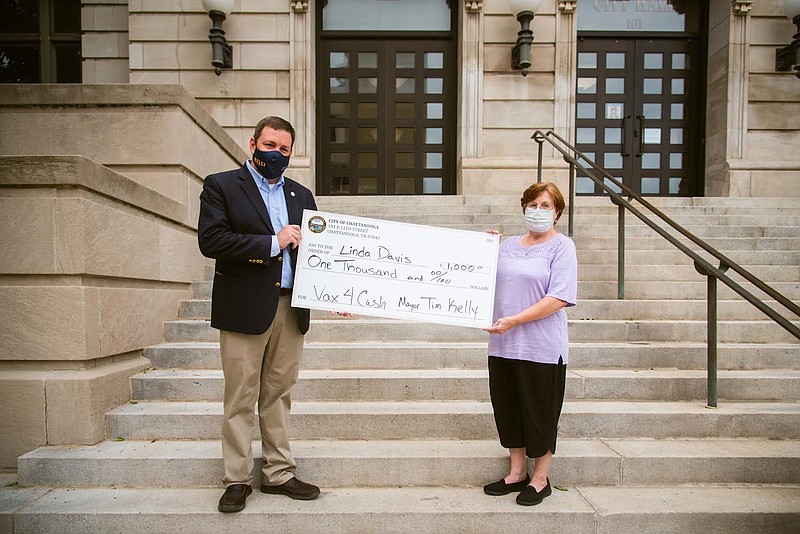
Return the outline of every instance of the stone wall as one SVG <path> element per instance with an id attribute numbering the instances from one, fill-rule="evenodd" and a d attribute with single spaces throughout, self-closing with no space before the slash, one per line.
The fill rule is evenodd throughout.
<path id="1" fill-rule="evenodd" d="M 477 73 L 482 89 L 481 111 L 477 118 L 477 150 L 462 161 L 461 191 L 465 194 L 518 194 L 536 179 L 535 173 L 538 157 L 538 145 L 530 138 L 534 131 L 555 128 L 560 106 L 570 105 L 570 101 L 563 102 L 556 98 L 556 32 L 562 16 L 556 8 L 556 2 L 545 0 L 533 20 L 531 28 L 534 33 L 534 43 L 531 50 L 532 64 L 528 75 L 524 78 L 519 71 L 511 71 L 511 49 L 520 26 L 505 2 L 483 2 L 483 13 L 463 13 L 464 27 L 476 24 L 475 17 L 482 17 L 482 39 L 479 52 L 482 56 L 482 72 Z M 554 156 L 554 150 L 545 145 L 543 179 L 556 182 L 565 192 L 568 187 L 564 163 Z M 475 80 L 462 79 L 460 84 L 462 105 L 468 105 L 473 95 L 463 92 Z M 569 132 L 560 131 L 565 137 Z M 462 144 L 467 140 L 462 135 Z"/>
<path id="2" fill-rule="evenodd" d="M 129 83 L 128 40 L 128 0 L 82 0 L 81 18 L 82 40 L 82 83 Z"/>
<path id="3" fill-rule="evenodd" d="M 129 400 L 129 377 L 150 364 L 141 354 L 144 347 L 163 341 L 163 322 L 177 318 L 179 302 L 191 296 L 191 283 L 202 278 L 205 261 L 197 248 L 196 227 L 203 176 L 238 166 L 248 156 L 182 87 L 133 85 L 0 86 L 0 251 L 0 323 L 5 326 L 0 338 L 0 446 L 0 468 L 15 467 L 17 456 L 41 445 L 93 443 L 105 438 L 105 411 Z"/>
<path id="4" fill-rule="evenodd" d="M 85 156 L 173 199 L 188 207 L 185 223 L 196 224 L 202 180 L 205 175 L 240 166 L 248 156 L 181 85 L 13 85 L 0 87 L 0 155 L 50 155 L 71 154 Z"/>
<path id="5" fill-rule="evenodd" d="M 706 194 L 712 196 L 800 197 L 800 159 L 794 149 L 800 142 L 800 81 L 791 73 L 775 71 L 775 49 L 790 43 L 795 26 L 784 15 L 783 3 L 776 1 L 754 2 L 752 12 L 735 15 L 728 2 L 711 0 L 707 105 L 706 166 Z"/>
<path id="6" fill-rule="evenodd" d="M 128 376 L 148 366 L 140 350 L 163 339 L 163 321 L 176 318 L 178 302 L 191 294 L 189 282 L 202 276 L 203 261 L 197 249 L 195 233 L 186 223 L 186 207 L 86 158 L 75 156 L 0 156 L 0 210 L 3 214 L 0 242 L 0 323 L 5 326 L 0 341 L 0 427 L 0 467 L 14 467 L 17 456 L 42 444 L 94 443 L 105 437 L 105 411 L 129 400 Z"/>
<path id="7" fill-rule="evenodd" d="M 752 12 L 752 27 L 749 34 L 749 76 L 748 81 L 747 134 L 742 153 L 742 161 L 730 161 L 732 180 L 731 196 L 780 197 L 800 197 L 800 155 L 796 149 L 800 144 L 800 80 L 795 75 L 796 71 L 775 72 L 775 50 L 790 43 L 797 27 L 784 15 L 783 1 L 755 1 Z"/>
<path id="8" fill-rule="evenodd" d="M 178 83 L 185 87 L 223 128 L 242 146 L 246 146 L 254 125 L 266 115 L 280 115 L 288 118 L 289 104 L 289 29 L 290 7 L 287 0 L 237 1 L 233 12 L 223 24 L 226 37 L 233 48 L 233 68 L 216 76 L 211 65 L 212 48 L 208 38 L 211 22 L 200 1 L 158 0 L 129 0 L 130 76 L 131 83 Z"/>

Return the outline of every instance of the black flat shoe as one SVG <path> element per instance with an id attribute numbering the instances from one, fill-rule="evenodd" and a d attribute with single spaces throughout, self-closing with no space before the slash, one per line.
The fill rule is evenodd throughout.
<path id="1" fill-rule="evenodd" d="M 510 484 L 506 484 L 503 478 L 498 481 L 484 486 L 483 490 L 487 495 L 497 496 L 506 495 L 512 492 L 523 490 L 530 482 L 530 478 L 528 474 L 522 481 Z"/>
<path id="2" fill-rule="evenodd" d="M 288 481 L 281 485 L 273 486 L 262 485 L 260 489 L 261 493 L 276 494 L 280 494 L 288 496 L 294 499 L 303 500 L 310 500 L 314 499 L 320 494 L 320 490 L 317 486 L 303 482 L 294 477 Z"/>
<path id="3" fill-rule="evenodd" d="M 532 506 L 541 503 L 545 497 L 550 496 L 552 492 L 549 480 L 547 477 L 547 484 L 541 491 L 537 491 L 533 486 L 526 486 L 523 490 L 516 498 L 516 503 L 525 506 Z"/>
<path id="4" fill-rule="evenodd" d="M 220 512 L 227 513 L 238 512 L 244 509 L 246 505 L 246 499 L 252 492 L 252 487 L 248 484 L 233 484 L 226 487 L 225 491 L 218 504 L 218 509 Z"/>

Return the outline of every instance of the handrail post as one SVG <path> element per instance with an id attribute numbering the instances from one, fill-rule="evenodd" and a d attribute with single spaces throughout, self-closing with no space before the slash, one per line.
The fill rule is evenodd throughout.
<path id="1" fill-rule="evenodd" d="M 716 277 L 709 275 L 707 278 L 707 405 L 710 407 L 717 407 L 718 390 L 717 373 L 717 337 L 718 333 L 717 322 L 717 281 Z"/>
<path id="2" fill-rule="evenodd" d="M 625 215 L 625 207 L 619 204 L 618 209 L 619 214 L 618 219 L 618 256 L 617 260 L 618 266 L 618 293 L 617 297 L 620 301 L 625 299 Z"/>
<path id="3" fill-rule="evenodd" d="M 573 238 L 574 228 L 574 214 L 575 192 L 575 165 L 570 161 L 569 184 L 569 195 L 568 218 L 569 216 L 568 225 L 568 236 Z"/>
<path id="4" fill-rule="evenodd" d="M 537 183 L 542 183 L 542 174 L 543 152 L 543 147 L 544 139 L 537 131 L 532 137 L 538 144 L 538 155 L 537 178 Z"/>
<path id="5" fill-rule="evenodd" d="M 717 373 L 718 365 L 717 361 L 718 335 L 718 290 L 717 277 L 695 261 L 694 266 L 698 273 L 707 277 L 707 407 L 717 407 L 718 395 L 718 382 Z M 724 264 L 720 264 L 719 270 L 723 272 L 727 271 L 728 266 Z"/>
<path id="6" fill-rule="evenodd" d="M 617 275 L 617 297 L 620 301 L 625 299 L 625 209 L 624 205 L 617 201 L 615 197 L 611 196 L 611 201 L 618 206 L 618 227 L 617 232 L 618 236 Z"/>

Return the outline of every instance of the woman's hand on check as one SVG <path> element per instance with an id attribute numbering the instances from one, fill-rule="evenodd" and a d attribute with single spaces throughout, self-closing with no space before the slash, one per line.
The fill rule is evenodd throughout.
<path id="1" fill-rule="evenodd" d="M 492 326 L 483 330 L 491 334 L 504 334 L 504 333 L 518 325 L 518 322 L 512 317 L 503 317 L 494 322 Z"/>

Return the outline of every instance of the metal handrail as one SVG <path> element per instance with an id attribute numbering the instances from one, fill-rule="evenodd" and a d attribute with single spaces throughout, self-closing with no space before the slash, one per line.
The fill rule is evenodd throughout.
<path id="1" fill-rule="evenodd" d="M 573 235 L 575 166 L 608 194 L 612 202 L 618 206 L 618 298 L 624 299 L 624 218 L 625 210 L 629 211 L 673 245 L 693 260 L 695 268 L 701 275 L 707 276 L 707 303 L 708 317 L 707 321 L 708 391 L 708 406 L 717 407 L 717 292 L 716 281 L 720 280 L 791 334 L 800 340 L 800 328 L 727 276 L 725 272 L 731 269 L 796 315 L 800 315 L 800 307 L 744 268 L 674 221 L 631 189 L 620 182 L 553 131 L 543 132 L 537 129 L 531 138 L 539 144 L 539 167 L 536 180 L 541 181 L 541 173 L 543 144 L 545 140 L 557 150 L 570 165 L 569 204 L 569 236 Z M 587 162 L 591 168 L 627 194 L 628 200 L 634 199 L 675 230 L 720 261 L 718 269 L 653 221 L 581 164 L 580 160 Z M 574 156 L 555 142 L 553 137 L 566 147 Z"/>

